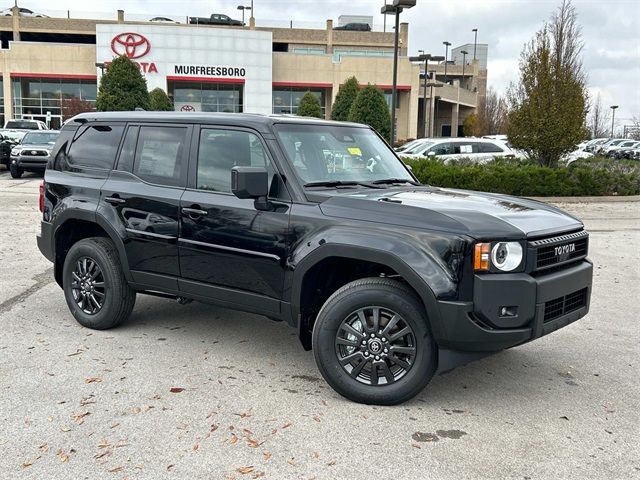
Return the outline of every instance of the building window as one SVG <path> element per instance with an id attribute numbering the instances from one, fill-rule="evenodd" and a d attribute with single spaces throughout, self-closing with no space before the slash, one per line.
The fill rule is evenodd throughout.
<path id="1" fill-rule="evenodd" d="M 32 78 L 21 78 L 12 78 L 13 98 L 13 117 L 20 119 L 30 119 L 46 121 L 48 111 L 51 115 L 50 128 L 55 129 L 60 127 L 64 118 L 62 107 L 64 100 L 76 99 L 85 101 L 94 107 L 97 94 L 96 79 Z"/>
<path id="2" fill-rule="evenodd" d="M 357 50 L 349 49 L 351 50 L 343 49 L 334 49 L 334 55 L 341 56 L 357 56 L 380 57 L 393 57 L 393 51 L 377 50 Z"/>
<path id="3" fill-rule="evenodd" d="M 199 82 L 194 82 L 170 81 L 168 84 L 168 92 L 173 101 L 175 110 L 182 111 L 221 112 L 236 113 L 241 113 L 243 110 L 243 84 Z"/>
<path id="4" fill-rule="evenodd" d="M 293 49 L 293 53 L 295 54 L 312 55 L 324 55 L 326 52 L 325 48 L 302 48 L 298 47 Z"/>
<path id="5" fill-rule="evenodd" d="M 273 103 L 273 113 L 278 114 L 297 114 L 300 101 L 302 97 L 305 93 L 310 92 L 317 97 L 320 103 L 323 119 L 325 116 L 325 107 L 326 89 L 309 88 L 299 87 L 288 87 L 286 88 L 274 88 L 272 95 Z"/>

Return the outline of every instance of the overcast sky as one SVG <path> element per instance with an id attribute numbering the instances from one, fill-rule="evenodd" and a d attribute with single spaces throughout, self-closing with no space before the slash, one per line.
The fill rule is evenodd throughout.
<path id="1" fill-rule="evenodd" d="M 557 7 L 562 0 L 417 0 L 417 6 L 403 13 L 400 20 L 409 22 L 410 53 L 414 55 L 419 48 L 437 55 L 444 55 L 443 41 L 450 41 L 454 47 L 474 40 L 471 28 L 478 28 L 478 42 L 489 44 L 488 83 L 503 93 L 510 81 L 517 79 L 518 58 L 524 43 L 528 41 Z M 633 116 L 640 117 L 640 2 L 636 0 L 574 0 L 584 37 L 584 61 L 589 81 L 589 89 L 593 97 L 599 92 L 605 106 L 619 104 L 616 124 L 628 123 Z M 240 4 L 250 5 L 250 0 L 190 0 L 186 2 L 174 0 L 30 0 L 20 0 L 18 5 L 43 12 L 70 10 L 72 16 L 89 16 L 84 12 L 99 11 L 113 18 L 117 9 L 121 9 L 139 19 L 160 15 L 171 16 L 182 20 L 186 15 L 207 16 L 214 11 L 238 18 L 242 15 L 235 7 Z M 384 0 L 320 0 L 306 1 L 284 0 L 253 0 L 257 24 L 282 25 L 292 20 L 295 26 L 321 26 L 328 17 L 336 20 L 340 14 L 374 15 L 374 23 L 382 24 L 382 17 L 379 12 Z"/>

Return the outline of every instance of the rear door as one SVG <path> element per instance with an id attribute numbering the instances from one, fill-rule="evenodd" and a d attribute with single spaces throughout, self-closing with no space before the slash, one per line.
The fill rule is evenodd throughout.
<path id="1" fill-rule="evenodd" d="M 101 205 L 105 215 L 117 224 L 123 237 L 129 265 L 134 282 L 150 287 L 177 290 L 177 277 L 179 273 L 178 246 L 180 199 L 185 189 L 188 165 L 188 152 L 191 139 L 192 126 L 182 124 L 152 124 L 143 123 L 128 125 L 116 167 L 102 188 Z"/>
<path id="2" fill-rule="evenodd" d="M 289 197 L 262 138 L 255 132 L 242 129 L 203 125 L 194 135 L 190 168 L 189 185 L 181 201 L 180 267 L 181 271 L 180 288 L 186 293 L 212 298 L 219 302 L 272 313 L 279 313 L 290 238 L 288 234 L 290 205 Z M 231 168 L 237 165 L 266 167 L 271 180 L 270 197 L 273 209 L 269 211 L 256 210 L 253 199 L 238 199 L 231 191 Z"/>

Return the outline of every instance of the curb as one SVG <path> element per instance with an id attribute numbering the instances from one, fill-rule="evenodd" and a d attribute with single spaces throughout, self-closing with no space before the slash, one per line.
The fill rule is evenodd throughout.
<path id="1" fill-rule="evenodd" d="M 548 203 L 608 203 L 631 202 L 640 202 L 640 195 L 632 195 L 628 196 L 589 196 L 579 197 L 581 196 L 573 197 L 524 197 Z"/>

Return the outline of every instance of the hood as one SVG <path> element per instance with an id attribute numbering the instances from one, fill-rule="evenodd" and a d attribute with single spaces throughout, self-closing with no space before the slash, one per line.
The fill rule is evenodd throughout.
<path id="1" fill-rule="evenodd" d="M 29 150 L 29 149 L 36 150 L 46 150 L 50 152 L 53 149 L 54 145 L 46 144 L 21 144 L 16 146 L 17 148 Z"/>
<path id="2" fill-rule="evenodd" d="M 462 234 L 478 239 L 517 239 L 547 236 L 582 229 L 583 225 L 579 220 L 557 208 L 538 201 L 504 195 L 469 191 L 428 187 L 409 187 L 379 190 L 351 191 L 332 196 L 319 205 L 324 215 L 337 217 Z"/>

